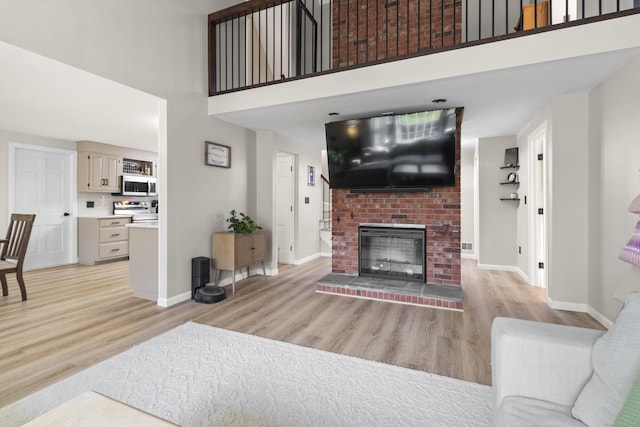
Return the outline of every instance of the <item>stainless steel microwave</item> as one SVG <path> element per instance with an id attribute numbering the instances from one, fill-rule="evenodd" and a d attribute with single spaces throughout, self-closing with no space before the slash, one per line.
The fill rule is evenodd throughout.
<path id="1" fill-rule="evenodd" d="M 145 176 L 137 176 L 123 175 L 121 181 L 121 195 L 130 196 L 157 196 L 157 182 L 156 178 Z"/>

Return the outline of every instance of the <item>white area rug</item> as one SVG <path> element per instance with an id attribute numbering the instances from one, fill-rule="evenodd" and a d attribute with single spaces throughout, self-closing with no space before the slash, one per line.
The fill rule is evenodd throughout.
<path id="1" fill-rule="evenodd" d="M 93 390 L 170 421 L 185 426 L 305 426 L 309 425 L 348 426 L 362 425 L 371 426 L 479 426 L 491 424 L 491 389 L 487 386 L 290 344 L 193 323 L 187 323 L 31 395 L 0 410 L 0 426 L 20 425 L 88 390 Z"/>

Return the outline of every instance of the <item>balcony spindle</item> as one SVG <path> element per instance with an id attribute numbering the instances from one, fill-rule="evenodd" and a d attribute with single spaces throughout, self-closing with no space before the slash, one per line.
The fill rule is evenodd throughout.
<path id="1" fill-rule="evenodd" d="M 482 39 L 482 35 L 481 31 L 482 27 L 482 23 L 481 19 L 482 13 L 482 9 L 481 0 L 478 0 L 478 40 Z"/>
<path id="2" fill-rule="evenodd" d="M 492 29 L 491 34 L 492 32 L 492 37 L 495 37 L 495 0 L 492 0 L 491 5 L 491 9 L 492 13 L 491 14 L 491 27 Z"/>

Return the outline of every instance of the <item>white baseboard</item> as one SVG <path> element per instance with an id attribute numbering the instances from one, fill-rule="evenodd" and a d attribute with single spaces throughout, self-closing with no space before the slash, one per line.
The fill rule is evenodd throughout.
<path id="1" fill-rule="evenodd" d="M 320 252 L 320 256 L 323 257 L 332 257 L 332 252 Z"/>
<path id="2" fill-rule="evenodd" d="M 529 279 L 527 275 L 517 266 L 497 265 L 482 264 L 478 264 L 478 269 L 489 270 L 504 271 L 513 272 L 519 275 L 526 283 L 530 285 Z"/>
<path id="3" fill-rule="evenodd" d="M 526 275 L 518 266 L 516 269 L 516 272 L 527 284 L 531 285 L 528 275 Z"/>
<path id="4" fill-rule="evenodd" d="M 593 308 L 594 307 L 589 306 L 588 309 L 587 313 L 590 315 L 608 329 L 610 329 L 613 325 L 613 321 L 612 321 L 602 314 Z"/>
<path id="5" fill-rule="evenodd" d="M 589 308 L 588 304 L 558 301 L 554 301 L 549 297 L 547 297 L 547 305 L 553 309 L 570 311 L 587 313 Z"/>
<path id="6" fill-rule="evenodd" d="M 163 307 L 168 307 L 191 299 L 191 291 L 189 291 L 170 298 L 157 298 L 157 305 Z M 236 282 L 247 278 L 246 267 L 245 268 L 237 270 L 235 274 L 235 278 Z M 217 286 L 226 287 L 232 285 L 232 278 L 230 276 L 220 280 Z M 251 276 L 258 275 L 262 275 L 262 266 L 251 267 Z M 278 269 L 269 269 L 265 267 L 265 272 L 267 276 L 273 276 L 278 274 Z M 212 285 L 215 283 L 211 282 L 206 285 Z"/>
<path id="7" fill-rule="evenodd" d="M 474 253 L 461 253 L 461 258 L 466 259 L 471 259 L 475 260 L 477 259 Z"/>
<path id="8" fill-rule="evenodd" d="M 189 291 L 184 293 L 174 296 L 170 298 L 157 298 L 157 305 L 166 308 L 191 299 L 191 291 Z"/>
<path id="9" fill-rule="evenodd" d="M 479 264 L 476 266 L 480 269 L 486 270 L 507 271 L 514 272 L 518 272 L 519 268 L 514 266 L 500 265 Z"/>
<path id="10" fill-rule="evenodd" d="M 321 255 L 319 252 L 312 255 L 298 260 L 294 260 L 293 264 L 296 265 L 300 265 L 315 259 L 320 257 Z"/>
<path id="11" fill-rule="evenodd" d="M 554 309 L 561 310 L 586 313 L 590 315 L 608 329 L 613 326 L 613 322 L 605 316 L 600 313 L 588 304 L 557 301 L 553 301 L 551 298 L 547 297 L 547 302 L 548 306 Z"/>

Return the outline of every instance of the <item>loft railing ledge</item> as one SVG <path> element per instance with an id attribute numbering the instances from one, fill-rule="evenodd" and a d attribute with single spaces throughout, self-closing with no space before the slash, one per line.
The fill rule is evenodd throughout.
<path id="1" fill-rule="evenodd" d="M 209 14 L 209 92 L 210 96 L 389 62 L 526 36 L 640 13 L 640 0 L 627 1 L 622 5 L 620 0 L 491 0 L 488 7 L 493 10 L 486 14 L 487 3 L 477 0 L 461 0 L 333 0 L 327 3 L 314 0 L 250 0 Z"/>

